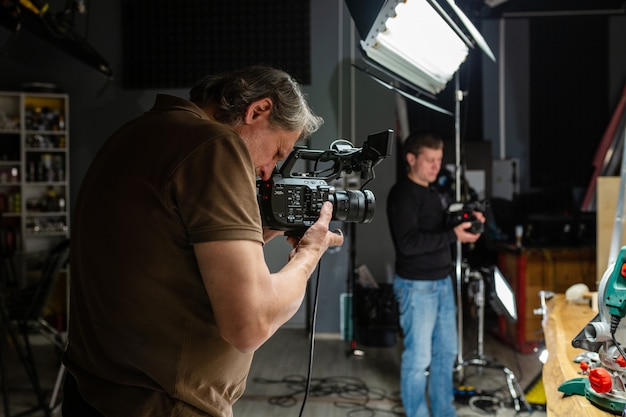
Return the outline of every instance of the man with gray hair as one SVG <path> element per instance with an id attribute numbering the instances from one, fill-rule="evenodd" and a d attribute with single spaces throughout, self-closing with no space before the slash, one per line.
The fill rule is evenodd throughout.
<path id="1" fill-rule="evenodd" d="M 283 269 L 271 274 L 264 257 L 263 244 L 282 232 L 263 229 L 256 197 L 256 179 L 269 180 L 277 162 L 286 158 L 298 140 L 304 139 L 317 130 L 323 121 L 311 111 L 298 85 L 287 73 L 270 67 L 256 66 L 204 78 L 190 92 L 190 100 L 159 94 L 152 109 L 123 126 L 104 145 L 91 164 L 78 194 L 73 218 L 71 252 L 71 315 L 64 363 L 69 371 L 64 388 L 63 416 L 150 417 L 232 416 L 232 404 L 242 395 L 254 352 L 294 315 L 303 301 L 308 279 L 327 248 L 343 244 L 342 233 L 329 231 L 333 205 L 324 203 L 318 221 L 300 237 L 286 237 L 293 248 Z"/>

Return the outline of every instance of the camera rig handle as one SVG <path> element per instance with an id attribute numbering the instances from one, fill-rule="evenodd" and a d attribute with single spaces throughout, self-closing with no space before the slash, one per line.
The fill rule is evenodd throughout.
<path id="1" fill-rule="evenodd" d="M 390 155 L 393 147 L 394 131 L 388 128 L 388 130 L 369 135 L 361 148 L 356 148 L 348 141 L 335 141 L 332 148 L 327 150 L 317 150 L 298 147 L 293 150 L 278 170 L 279 174 L 284 178 L 292 178 L 313 177 L 329 181 L 339 178 L 343 172 L 348 173 L 357 172 L 361 173 L 361 179 L 365 180 L 364 185 L 375 177 L 373 168 Z M 325 175 L 316 170 L 297 173 L 293 171 L 294 166 L 298 160 L 309 160 L 318 163 L 333 162 L 332 173 Z"/>

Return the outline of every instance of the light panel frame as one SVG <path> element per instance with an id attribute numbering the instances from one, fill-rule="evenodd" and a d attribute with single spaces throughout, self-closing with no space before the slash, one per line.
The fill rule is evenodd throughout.
<path id="1" fill-rule="evenodd" d="M 364 57 L 391 72 L 397 81 L 414 88 L 435 95 L 442 91 L 466 59 L 470 49 L 477 45 L 495 62 L 495 57 L 478 31 L 471 22 L 456 5 L 453 0 L 445 0 L 444 5 L 453 12 L 447 13 L 442 5 L 435 0 L 385 0 L 372 21 L 363 21 L 362 13 L 353 12 L 371 6 L 360 3 L 352 3 L 353 15 L 361 20 L 356 24 L 360 29 L 362 39 L 360 44 Z M 347 0 L 349 8 L 352 2 Z M 364 34 L 366 27 L 370 29 Z"/>

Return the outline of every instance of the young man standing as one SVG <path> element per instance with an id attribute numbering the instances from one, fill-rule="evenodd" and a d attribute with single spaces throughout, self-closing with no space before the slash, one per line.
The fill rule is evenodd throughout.
<path id="1" fill-rule="evenodd" d="M 396 255 L 395 263 L 394 290 L 400 313 L 400 322 L 404 337 L 404 348 L 401 361 L 401 396 L 407 417 L 456 417 L 456 411 L 453 402 L 453 373 L 458 350 L 457 337 L 455 295 L 451 274 L 452 260 L 451 245 L 458 241 L 465 243 L 476 242 L 481 235 L 467 232 L 472 223 L 464 222 L 450 230 L 446 225 L 446 209 L 443 205 L 439 193 L 430 185 L 437 179 L 443 159 L 443 142 L 440 137 L 428 132 L 417 132 L 407 138 L 402 149 L 408 173 L 391 188 L 387 203 L 387 216 Z M 481 212 L 474 215 L 481 221 L 486 220 Z"/>

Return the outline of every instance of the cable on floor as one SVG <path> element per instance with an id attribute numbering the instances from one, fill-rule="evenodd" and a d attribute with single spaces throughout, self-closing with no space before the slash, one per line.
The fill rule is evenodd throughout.
<path id="1" fill-rule="evenodd" d="M 316 322 L 319 294 L 321 262 L 318 264 L 311 322 L 311 333 L 310 338 L 307 377 L 295 376 L 286 377 L 281 380 L 272 380 L 261 378 L 254 378 L 253 382 L 269 384 L 286 384 L 291 391 L 288 395 L 273 396 L 268 399 L 270 404 L 285 407 L 294 406 L 297 402 L 296 395 L 304 394 L 299 415 L 301 417 L 309 396 L 320 397 L 338 395 L 340 400 L 334 402 L 335 407 L 348 409 L 347 416 L 351 416 L 358 413 L 358 417 L 375 416 L 377 412 L 400 416 L 405 415 L 399 394 L 394 397 L 390 397 L 381 389 L 370 389 L 361 379 L 346 377 L 312 378 L 313 361 L 315 342 Z M 374 401 L 391 403 L 389 408 L 376 408 L 369 405 Z"/>
<path id="2" fill-rule="evenodd" d="M 358 413 L 358 417 L 374 416 L 378 413 L 384 413 L 403 417 L 404 413 L 399 395 L 388 395 L 384 390 L 377 388 L 369 388 L 361 379 L 350 377 L 328 377 L 326 378 L 312 378 L 308 388 L 309 396 L 318 398 L 323 397 L 337 396 L 339 398 L 333 402 L 336 407 L 349 410 L 346 414 L 349 416 Z M 307 391 L 307 378 L 296 375 L 291 375 L 279 380 L 272 380 L 261 378 L 255 378 L 253 382 L 265 384 L 284 384 L 291 391 L 285 395 L 273 396 L 268 399 L 269 404 L 285 407 L 293 407 L 298 401 L 297 397 Z M 375 402 L 379 403 L 383 402 L 389 404 L 389 408 L 376 407 L 371 404 Z"/>

